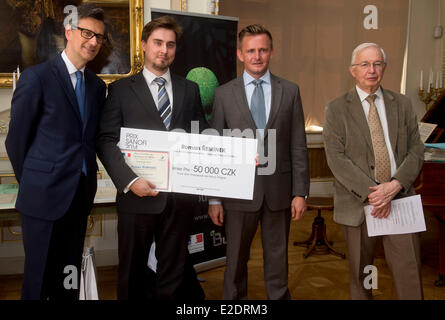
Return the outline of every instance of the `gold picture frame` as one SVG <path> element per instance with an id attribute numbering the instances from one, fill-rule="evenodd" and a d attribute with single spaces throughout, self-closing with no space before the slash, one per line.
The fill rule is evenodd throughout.
<path id="1" fill-rule="evenodd" d="M 123 78 L 136 73 L 142 69 L 143 65 L 143 56 L 140 43 L 140 39 L 143 27 L 144 20 L 143 15 L 144 10 L 143 5 L 144 0 L 85 0 L 82 2 L 91 2 L 103 7 L 112 6 L 121 6 L 126 3 L 128 3 L 129 13 L 129 25 L 130 59 L 130 69 L 128 73 L 106 74 L 97 74 L 108 84 L 118 79 Z M 0 83 L 0 87 L 13 87 L 13 73 L 6 73 L 1 71 L 5 71 L 0 69 Z M 47 1 L 52 2 L 49 0 L 42 0 L 43 2 Z"/>

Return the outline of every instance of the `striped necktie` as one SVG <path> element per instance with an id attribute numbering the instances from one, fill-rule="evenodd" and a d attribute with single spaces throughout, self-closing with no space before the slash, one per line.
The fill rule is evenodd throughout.
<path id="1" fill-rule="evenodd" d="M 171 119 L 172 111 L 172 110 L 170 102 L 165 86 L 166 81 L 163 77 L 158 77 L 153 80 L 158 84 L 158 110 L 161 118 L 166 128 L 169 129 Z"/>

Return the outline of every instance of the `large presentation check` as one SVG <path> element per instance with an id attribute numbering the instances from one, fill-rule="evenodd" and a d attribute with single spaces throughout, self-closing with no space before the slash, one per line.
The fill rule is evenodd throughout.
<path id="1" fill-rule="evenodd" d="M 120 148 L 127 164 L 138 176 L 148 180 L 156 185 L 156 190 L 167 192 L 185 193 L 228 198 L 234 198 L 252 200 L 255 174 L 255 159 L 257 152 L 257 143 L 256 139 L 185 133 L 172 131 L 168 132 L 127 128 L 121 128 Z"/>

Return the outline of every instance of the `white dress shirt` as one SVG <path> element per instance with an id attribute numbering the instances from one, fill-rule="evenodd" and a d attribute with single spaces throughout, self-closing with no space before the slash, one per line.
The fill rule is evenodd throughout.
<path id="1" fill-rule="evenodd" d="M 77 82 L 77 78 L 75 73 L 78 71 L 81 71 L 83 79 L 85 79 L 84 73 L 85 69 L 85 65 L 82 69 L 77 69 L 69 59 L 66 54 L 65 50 L 64 49 L 61 55 L 61 56 L 68 70 L 68 71 L 74 90 Z"/>
<path id="2" fill-rule="evenodd" d="M 380 87 L 375 93 L 377 97 L 374 102 L 378 113 L 384 134 L 384 137 L 388 151 L 390 161 L 391 171 L 391 176 L 393 176 L 397 168 L 394 155 L 391 147 L 391 143 L 389 139 L 388 122 L 387 123 L 386 110 L 384 100 L 383 93 Z M 370 95 L 361 89 L 356 85 L 356 89 L 363 107 L 364 112 L 367 120 L 368 118 L 370 104 L 365 99 Z"/>

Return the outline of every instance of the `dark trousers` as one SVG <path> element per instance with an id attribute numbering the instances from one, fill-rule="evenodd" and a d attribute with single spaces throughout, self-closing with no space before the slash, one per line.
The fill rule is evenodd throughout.
<path id="1" fill-rule="evenodd" d="M 197 274 L 194 268 L 192 263 L 190 254 L 187 254 L 184 273 L 184 277 L 183 281 L 177 290 L 175 294 L 175 299 L 186 302 L 196 302 L 205 300 L 205 294 L 198 279 Z M 157 276 L 156 273 L 147 267 L 146 270 L 146 275 L 144 280 L 145 284 L 145 300 L 152 300 L 156 299 L 156 280 Z"/>
<path id="2" fill-rule="evenodd" d="M 249 258 L 251 244 L 258 227 L 258 222 L 261 222 L 261 235 L 263 251 L 264 275 L 268 299 L 273 300 L 287 300 L 291 298 L 288 288 L 288 243 L 291 215 L 290 208 L 285 210 L 273 211 L 269 208 L 264 200 L 261 208 L 258 212 L 227 211 L 225 218 L 225 227 L 227 242 L 226 254 L 227 258 L 223 288 L 223 300 L 242 300 L 247 299 L 248 270 L 247 265 Z"/>
<path id="3" fill-rule="evenodd" d="M 155 298 L 165 300 L 180 299 L 181 286 L 184 282 L 187 266 L 186 262 L 188 251 L 187 247 L 190 227 L 192 220 L 191 208 L 178 204 L 170 194 L 165 209 L 159 214 L 131 214 L 122 212 L 118 212 L 118 252 L 119 260 L 118 283 L 118 300 L 144 300 L 149 298 L 147 284 L 151 282 L 147 277 L 147 265 L 149 253 L 152 242 L 156 240 L 157 275 L 156 273 L 154 294 Z"/>
<path id="4" fill-rule="evenodd" d="M 48 221 L 32 217 L 23 212 L 22 217 L 22 228 L 25 253 L 24 280 L 22 290 L 22 300 L 78 300 L 79 294 L 81 265 L 87 218 L 92 206 L 87 199 L 88 191 L 86 177 L 82 175 L 75 195 L 69 208 L 63 217 L 55 221 Z M 69 267 L 65 270 L 68 265 L 76 268 Z"/>

